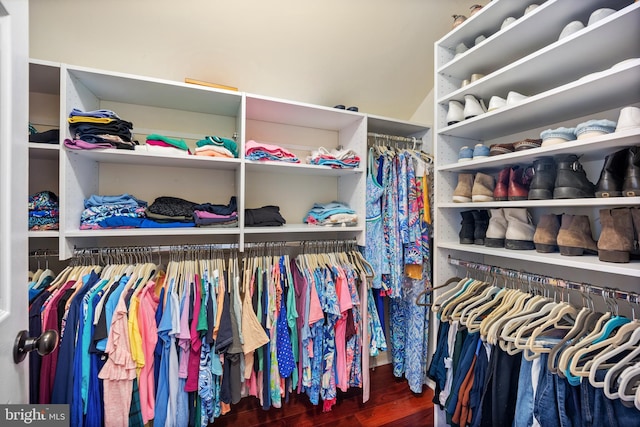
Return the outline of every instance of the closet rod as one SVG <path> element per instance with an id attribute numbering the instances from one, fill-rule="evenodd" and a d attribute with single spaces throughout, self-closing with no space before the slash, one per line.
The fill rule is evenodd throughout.
<path id="1" fill-rule="evenodd" d="M 233 243 L 231 244 L 192 244 L 174 245 L 146 246 L 142 245 L 128 246 L 100 247 L 74 248 L 74 256 L 77 256 L 104 253 L 107 251 L 145 251 L 158 253 L 159 252 L 168 252 L 182 250 L 204 250 L 237 249 L 239 244 Z"/>
<path id="2" fill-rule="evenodd" d="M 547 276 L 495 266 L 453 258 L 449 255 L 448 260 L 449 264 L 466 268 L 478 270 L 494 275 L 499 275 L 510 278 L 536 282 L 568 290 L 575 290 L 584 293 L 592 294 L 600 296 L 604 298 L 613 298 L 629 302 L 640 303 L 640 294 L 633 292 L 626 292 L 604 287 L 554 278 Z"/>
<path id="3" fill-rule="evenodd" d="M 29 257 L 39 258 L 42 257 L 55 257 L 57 258 L 59 254 L 58 250 L 40 249 L 40 250 L 29 251 Z"/>
<path id="4" fill-rule="evenodd" d="M 366 135 L 369 137 L 382 139 L 396 142 L 413 143 L 413 144 L 422 143 L 422 139 L 415 137 L 409 137 L 389 135 L 370 132 Z"/>

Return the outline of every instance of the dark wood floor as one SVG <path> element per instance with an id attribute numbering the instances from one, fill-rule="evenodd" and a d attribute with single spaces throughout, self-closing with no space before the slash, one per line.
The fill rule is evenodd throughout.
<path id="1" fill-rule="evenodd" d="M 272 408 L 266 412 L 260 409 L 258 400 L 253 397 L 244 398 L 239 404 L 232 406 L 231 412 L 215 420 L 211 426 L 229 426 L 238 427 L 261 426 L 277 426 L 316 427 L 320 426 L 343 427 L 371 426 L 386 427 L 402 427 L 433 426 L 433 391 L 424 386 L 422 394 L 415 394 L 410 391 L 405 379 L 397 379 L 392 375 L 392 365 L 384 365 L 371 371 L 371 398 L 365 405 L 361 401 L 361 390 L 350 390 L 346 393 L 339 392 L 337 403 L 330 412 L 323 413 L 321 404 L 317 406 L 310 405 L 308 396 L 293 394 L 288 403 L 283 403 L 283 407 L 279 409 Z"/>

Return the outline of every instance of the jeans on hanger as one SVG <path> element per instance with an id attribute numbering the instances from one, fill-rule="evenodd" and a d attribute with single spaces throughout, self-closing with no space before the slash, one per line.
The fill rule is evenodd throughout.
<path id="1" fill-rule="evenodd" d="M 581 405 L 580 396 L 578 387 L 571 386 L 565 378 L 561 378 L 548 370 L 547 363 L 548 355 L 544 353 L 541 357 L 542 363 L 539 382 L 534 404 L 534 415 L 539 422 L 541 426 L 548 427 L 559 427 L 582 426 Z"/>
<path id="2" fill-rule="evenodd" d="M 588 380 L 583 380 L 580 386 L 582 426 L 587 427 L 607 426 L 608 427 L 636 427 L 640 426 L 640 414 L 637 409 L 624 406 L 619 399 L 612 400 L 607 398 L 602 389 L 593 387 Z M 596 381 L 603 381 L 606 374 L 606 370 L 598 370 L 596 373 Z"/>
<path id="3" fill-rule="evenodd" d="M 533 423 L 534 395 L 532 380 L 532 373 L 533 361 L 529 361 L 523 357 L 521 361 L 518 383 L 515 417 L 513 423 L 513 427 L 531 427 Z"/>
<path id="4" fill-rule="evenodd" d="M 432 358 L 428 373 L 429 378 L 435 382 L 436 385 L 433 402 L 439 404 L 439 397 L 440 391 L 444 388 L 446 379 L 446 370 L 444 360 L 448 355 L 448 345 L 447 338 L 450 324 L 447 322 L 440 322 L 438 332 L 438 336 L 436 349 Z"/>

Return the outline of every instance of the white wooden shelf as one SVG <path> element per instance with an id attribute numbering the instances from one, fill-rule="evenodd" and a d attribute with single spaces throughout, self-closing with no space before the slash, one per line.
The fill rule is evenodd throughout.
<path id="1" fill-rule="evenodd" d="M 534 250 L 511 250 L 500 248 L 490 248 L 479 245 L 465 245 L 453 242 L 438 242 L 437 247 L 476 254 L 480 254 L 500 257 L 504 258 L 507 264 L 509 258 L 514 258 L 535 263 L 575 268 L 580 270 L 595 271 L 640 278 L 640 261 L 632 261 L 628 263 L 612 263 L 599 261 L 597 255 L 569 256 L 564 256 L 557 253 L 539 253 Z M 611 283 L 607 285 L 615 285 Z"/>
<path id="2" fill-rule="evenodd" d="M 515 207 L 596 207 L 601 206 L 605 207 L 630 206 L 636 206 L 640 205 L 640 197 L 613 197 L 611 198 L 592 198 L 570 199 L 534 200 L 510 201 L 479 202 L 463 203 L 440 203 L 437 207 L 446 209 L 461 208 L 471 209 L 488 208 Z"/>
<path id="3" fill-rule="evenodd" d="M 180 227 L 176 228 L 145 228 L 123 229 L 84 230 L 65 230 L 65 237 L 78 238 L 107 237 L 134 237 L 157 236 L 186 236 L 223 235 L 239 235 L 240 229 L 236 227 L 234 228 L 219 228 L 197 227 Z"/>
<path id="4" fill-rule="evenodd" d="M 628 146 L 637 145 L 640 140 L 640 129 L 631 129 L 582 140 L 577 140 L 555 145 L 499 155 L 486 158 L 457 163 L 445 164 L 437 167 L 438 171 L 458 172 L 483 169 L 495 170 L 525 162 L 531 163 L 538 158 L 548 156 L 552 157 L 569 154 L 579 154 L 582 161 L 602 159 L 604 147 L 611 153 Z"/>
<path id="5" fill-rule="evenodd" d="M 244 234 L 278 234 L 301 233 L 356 233 L 364 231 L 364 226 L 359 224 L 359 225 L 347 227 L 330 227 L 317 225 L 301 224 L 284 224 L 283 226 L 275 227 L 244 227 Z"/>
<path id="6" fill-rule="evenodd" d="M 292 163 L 273 161 L 257 161 L 245 160 L 246 170 L 252 172 L 264 172 L 290 174 L 314 175 L 323 176 L 332 176 L 337 177 L 364 173 L 363 162 L 365 161 L 361 158 L 360 165 L 356 168 L 333 168 L 323 165 L 315 165 L 303 163 Z"/>
<path id="7" fill-rule="evenodd" d="M 59 158 L 60 146 L 57 144 L 37 143 L 29 142 L 29 154 L 30 158 L 35 158 L 49 160 L 56 160 Z"/>
<path id="8" fill-rule="evenodd" d="M 58 238 L 59 236 L 59 231 L 57 230 L 41 230 L 43 231 L 35 230 L 30 230 L 28 233 L 28 237 L 31 238 Z"/>

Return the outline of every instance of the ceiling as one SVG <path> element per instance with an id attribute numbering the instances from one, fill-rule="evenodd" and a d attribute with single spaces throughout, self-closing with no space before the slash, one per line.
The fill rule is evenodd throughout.
<path id="1" fill-rule="evenodd" d="M 305 0 L 183 0 L 179 2 L 166 0 L 112 0 L 107 2 L 95 0 L 30 0 L 30 56 L 35 58 L 182 81 L 186 77 L 238 87 L 242 91 L 315 104 L 357 106 L 362 112 L 409 120 L 433 88 L 433 43 L 450 30 L 454 12 L 467 15 L 474 0 L 329 0 L 313 2 Z"/>

